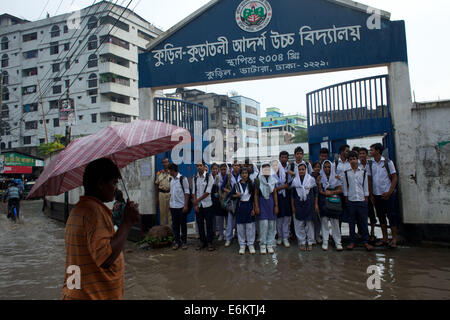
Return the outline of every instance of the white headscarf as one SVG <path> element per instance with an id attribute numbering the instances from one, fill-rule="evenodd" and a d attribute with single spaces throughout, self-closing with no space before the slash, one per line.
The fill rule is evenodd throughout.
<path id="1" fill-rule="evenodd" d="M 280 161 L 278 159 L 278 172 L 275 172 L 274 175 L 273 175 L 277 182 L 276 185 L 276 187 L 280 187 L 286 184 L 286 174 L 284 169 Z M 284 195 L 282 196 L 286 196 L 286 191 L 284 188 L 283 190 L 281 190 L 277 193 Z"/>
<path id="2" fill-rule="evenodd" d="M 311 189 L 316 186 L 316 184 L 315 180 L 310 174 L 306 173 L 303 180 L 303 183 L 301 182 L 300 175 L 297 175 L 294 179 L 292 183 L 291 187 L 296 189 L 297 194 L 299 197 L 301 201 L 305 201 Z"/>
<path id="3" fill-rule="evenodd" d="M 265 177 L 262 172 L 262 168 L 261 166 L 261 171 L 259 175 L 260 187 L 260 188 L 262 195 L 265 199 L 269 199 L 270 198 L 270 194 L 272 194 L 275 187 L 277 183 L 277 181 L 274 176 L 274 172 L 271 166 L 270 165 L 271 171 L 271 172 L 268 178 Z M 269 165 L 271 164 L 266 163 Z M 265 165 L 267 164 L 262 164 Z"/>
<path id="4" fill-rule="evenodd" d="M 340 180 L 336 179 L 335 167 L 331 161 L 329 160 L 325 160 L 322 165 L 321 176 L 320 184 L 321 183 L 325 192 L 329 187 L 330 188 L 332 189 L 342 185 L 342 183 Z M 323 169 L 324 166 L 326 162 L 330 163 L 331 169 L 330 173 L 330 177 L 328 179 Z"/>

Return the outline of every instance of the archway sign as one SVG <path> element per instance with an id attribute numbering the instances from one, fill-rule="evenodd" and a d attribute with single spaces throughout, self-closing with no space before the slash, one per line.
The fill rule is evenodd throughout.
<path id="1" fill-rule="evenodd" d="M 349 0 L 215 0 L 206 5 L 156 39 L 139 58 L 139 87 L 144 88 L 170 88 L 189 85 L 218 83 L 242 80 L 267 78 L 386 65 L 393 62 L 407 62 L 406 38 L 404 21 L 390 21 L 390 14 Z"/>

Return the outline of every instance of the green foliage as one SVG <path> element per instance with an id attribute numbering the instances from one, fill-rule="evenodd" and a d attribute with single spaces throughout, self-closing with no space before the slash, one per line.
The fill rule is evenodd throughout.
<path id="1" fill-rule="evenodd" d="M 147 236 L 142 240 L 136 243 L 137 246 L 139 246 L 145 243 L 150 244 L 158 244 L 166 242 L 171 243 L 174 241 L 174 237 L 172 236 L 167 237 L 163 238 L 157 237 L 151 237 Z"/>
<path id="2" fill-rule="evenodd" d="M 294 137 L 292 137 L 291 142 L 294 143 L 301 143 L 308 142 L 308 134 L 307 130 L 296 130 Z"/>
<path id="3" fill-rule="evenodd" d="M 64 136 L 60 135 L 55 135 L 55 141 L 54 141 L 50 143 L 45 143 L 41 144 L 38 148 L 38 154 L 41 156 L 47 156 L 54 152 L 64 149 L 65 147 L 63 143 Z"/>

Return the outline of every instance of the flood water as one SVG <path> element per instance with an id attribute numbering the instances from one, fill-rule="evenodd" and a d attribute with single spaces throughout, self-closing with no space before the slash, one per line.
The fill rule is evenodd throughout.
<path id="1" fill-rule="evenodd" d="M 332 249 L 325 253 L 317 246 L 311 252 L 301 253 L 296 244 L 289 248 L 279 247 L 274 255 L 238 255 L 238 249 L 235 243 L 229 248 L 223 247 L 223 241 L 215 252 L 195 251 L 196 239 L 190 239 L 188 251 L 173 251 L 169 249 L 149 250 L 138 249 L 134 243 L 128 242 L 125 251 L 126 268 L 125 281 L 125 299 L 177 299 L 224 299 L 228 300 L 257 299 L 295 300 L 300 299 L 450 299 L 450 250 L 446 248 L 432 248 L 400 246 L 397 250 L 379 249 L 368 253 L 363 248 L 338 253 Z M 23 201 L 21 210 L 25 218 L 17 225 L 6 219 L 4 204 L 0 214 L 0 299 L 60 299 L 65 265 L 64 224 L 48 219 L 41 211 L 42 201 Z M 367 286 L 367 268 L 371 265 L 377 265 L 381 278 L 381 288 L 370 290 Z"/>

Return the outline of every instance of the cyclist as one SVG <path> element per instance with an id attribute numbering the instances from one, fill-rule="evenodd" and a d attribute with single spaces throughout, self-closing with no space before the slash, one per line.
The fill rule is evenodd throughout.
<path id="1" fill-rule="evenodd" d="M 22 192 L 15 181 L 13 181 L 8 188 L 3 194 L 3 200 L 5 203 L 7 198 L 8 200 L 8 218 L 13 218 L 15 221 L 15 217 L 12 217 L 13 213 L 11 212 L 13 207 L 15 207 L 16 209 L 17 220 L 19 217 L 20 200 L 22 196 Z"/>

